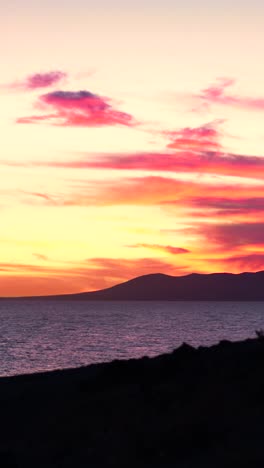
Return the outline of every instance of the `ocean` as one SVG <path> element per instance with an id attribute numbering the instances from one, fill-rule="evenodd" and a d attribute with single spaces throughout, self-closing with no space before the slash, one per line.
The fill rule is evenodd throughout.
<path id="1" fill-rule="evenodd" d="M 51 301 L 1 300 L 0 305 L 0 376 L 6 376 L 58 369 L 75 367 L 118 359 L 138 358 L 144 356 L 153 356 L 171 351 L 186 342 L 194 346 L 214 344 L 223 339 L 238 340 L 254 337 L 257 329 L 264 328 L 264 302 L 119 302 Z"/>

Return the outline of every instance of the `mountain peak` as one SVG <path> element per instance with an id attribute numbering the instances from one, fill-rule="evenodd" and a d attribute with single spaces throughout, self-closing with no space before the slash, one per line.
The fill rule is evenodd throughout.
<path id="1" fill-rule="evenodd" d="M 194 273 L 184 276 L 171 276 L 161 273 L 156 273 L 144 275 L 134 278 L 122 283 L 103 290 L 96 291 L 71 295 L 57 296 L 56 299 L 100 300 L 127 301 L 137 300 L 170 301 L 240 301 L 264 301 L 264 271 L 253 273 L 244 272 L 240 274 L 224 273 L 202 274 Z"/>

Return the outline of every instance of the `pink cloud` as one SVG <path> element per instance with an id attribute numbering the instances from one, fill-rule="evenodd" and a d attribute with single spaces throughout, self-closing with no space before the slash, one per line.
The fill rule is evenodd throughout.
<path id="1" fill-rule="evenodd" d="M 195 151 L 208 150 L 219 151 L 222 147 L 219 141 L 220 133 L 217 128 L 218 125 L 224 121 L 218 120 L 199 127 L 194 128 L 188 127 L 172 132 L 163 132 L 170 137 L 171 141 L 166 147 L 178 150 L 190 150 Z"/>
<path id="2" fill-rule="evenodd" d="M 25 91 L 38 90 L 36 89 L 46 88 L 57 84 L 66 78 L 67 74 L 61 71 L 52 71 L 44 73 L 37 73 L 29 76 L 23 81 L 12 84 L 10 88 L 15 89 L 20 89 Z"/>
<path id="3" fill-rule="evenodd" d="M 92 93 L 88 91 L 83 90 L 81 91 L 56 91 L 40 96 L 35 108 L 36 107 L 42 110 L 52 111 L 45 114 L 28 116 L 17 119 L 17 123 L 36 123 L 45 122 L 51 125 L 62 126 L 73 126 L 94 127 L 120 125 L 129 126 L 135 125 L 135 121 L 131 115 L 117 110 L 113 108 L 109 99 Z"/>
<path id="4" fill-rule="evenodd" d="M 227 78 L 220 78 L 215 85 L 210 86 L 202 91 L 198 98 L 205 104 L 218 104 L 231 106 L 243 108 L 243 109 L 260 111 L 264 110 L 264 97 L 259 97 L 241 96 L 231 93 L 229 94 L 225 91 L 234 84 L 235 80 Z"/>

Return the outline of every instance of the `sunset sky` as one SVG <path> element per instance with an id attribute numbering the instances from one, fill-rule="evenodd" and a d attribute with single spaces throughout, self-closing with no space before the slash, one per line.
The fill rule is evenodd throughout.
<path id="1" fill-rule="evenodd" d="M 264 33 L 263 29 L 264 3 L 260 0 L 137 0 L 14 0 L 1 5 L 1 36 L 0 119 L 1 141 L 0 168 L 1 173 L 0 296 L 36 295 L 79 292 L 104 288 L 143 274 L 160 272 L 175 275 L 193 273 L 258 271 L 264 268 Z"/>

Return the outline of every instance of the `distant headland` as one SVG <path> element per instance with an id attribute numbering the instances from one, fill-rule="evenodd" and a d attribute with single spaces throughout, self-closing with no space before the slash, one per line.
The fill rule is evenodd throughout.
<path id="1" fill-rule="evenodd" d="M 141 276 L 109 288 L 96 291 L 62 295 L 50 296 L 42 296 L 27 298 L 25 299 L 53 300 L 114 301 L 264 301 L 264 271 L 260 271 L 255 273 L 246 272 L 238 274 L 224 273 L 202 274 L 192 274 L 185 276 L 180 276 L 176 277 L 158 273 Z"/>

